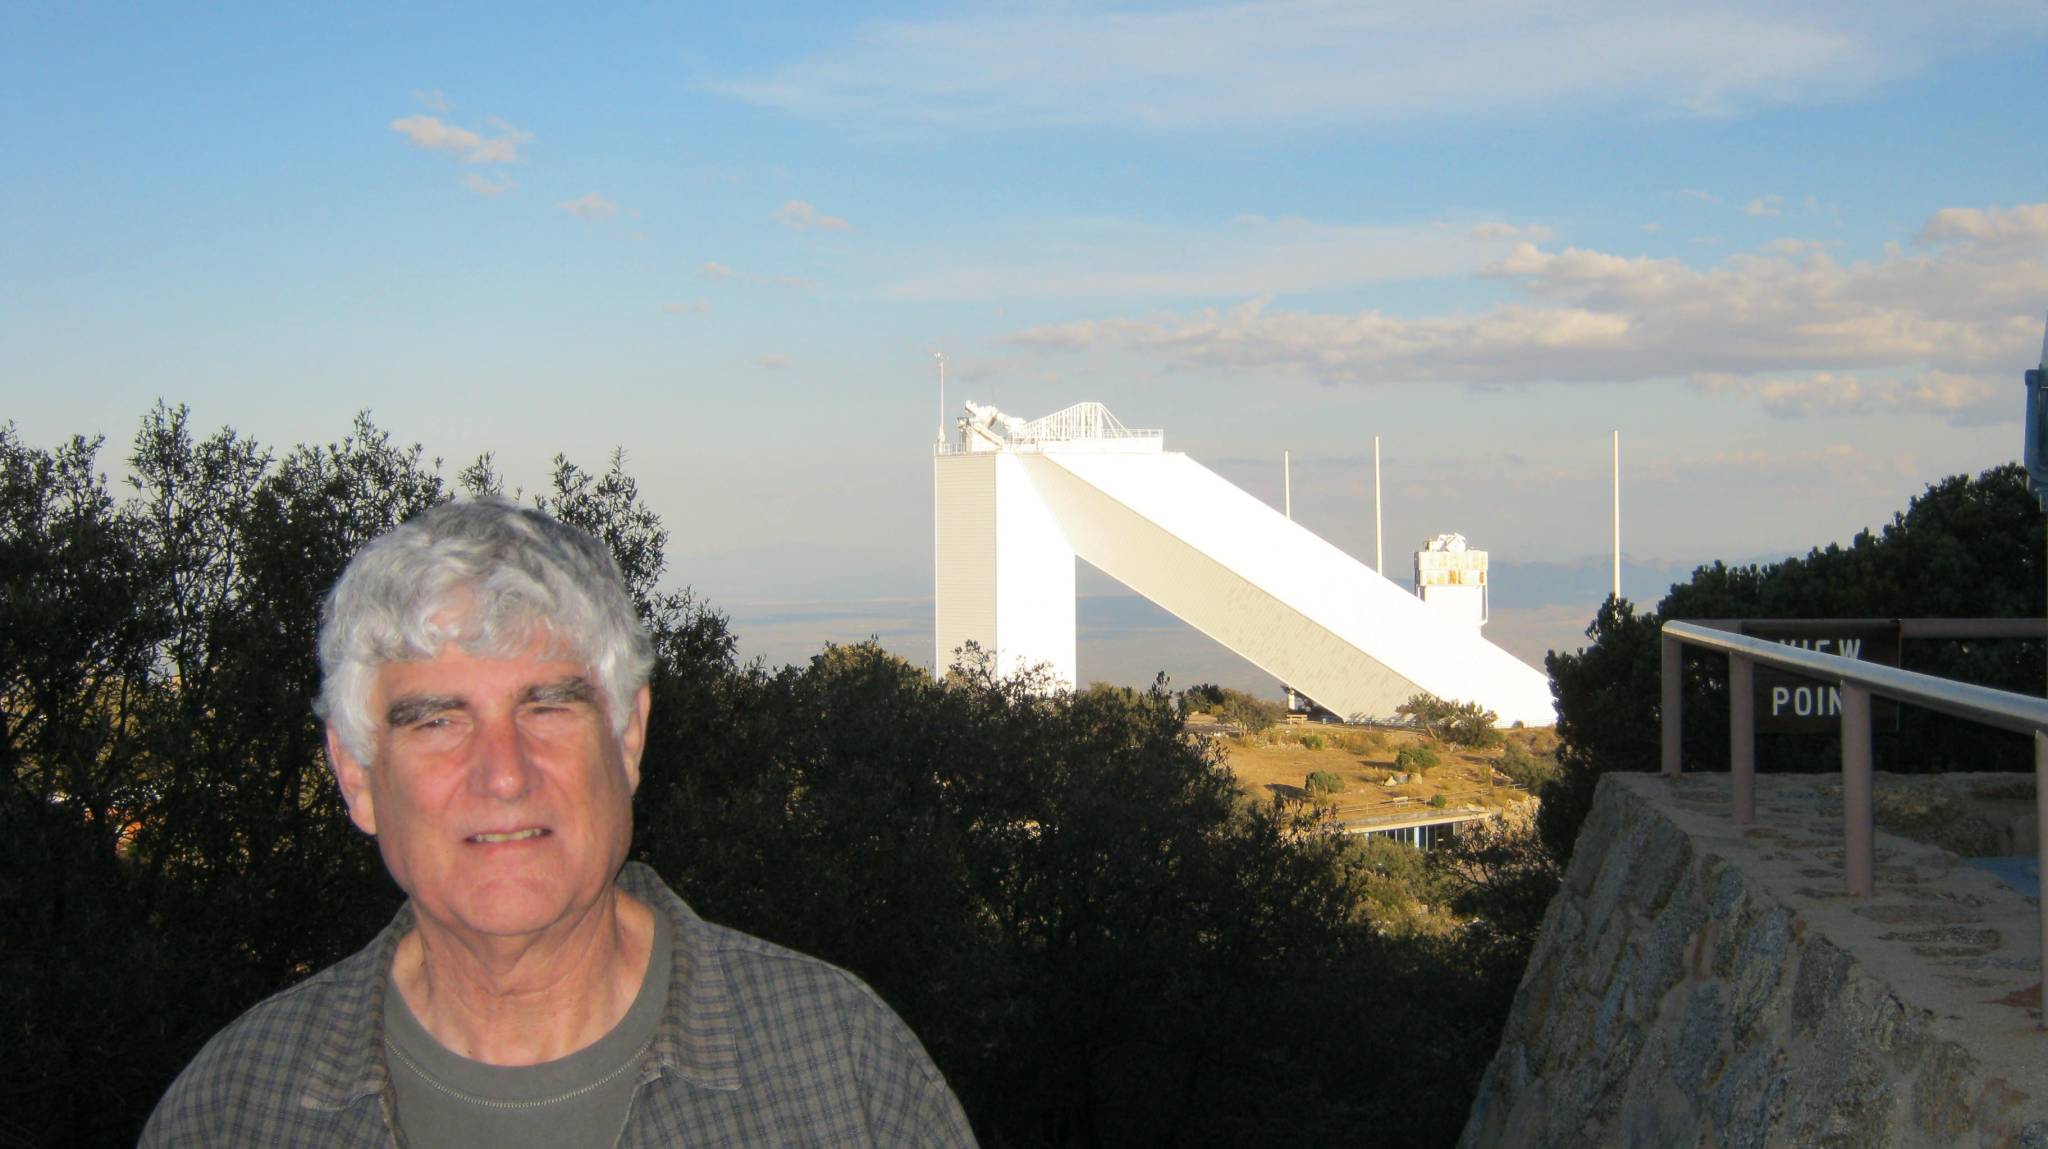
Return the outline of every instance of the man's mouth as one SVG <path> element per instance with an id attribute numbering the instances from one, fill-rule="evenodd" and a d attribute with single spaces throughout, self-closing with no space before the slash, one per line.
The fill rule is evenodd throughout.
<path id="1" fill-rule="evenodd" d="M 540 837 L 550 832 L 541 826 L 514 831 L 502 832 L 487 832 L 471 835 L 468 840 L 480 844 L 497 844 L 527 840 Z"/>

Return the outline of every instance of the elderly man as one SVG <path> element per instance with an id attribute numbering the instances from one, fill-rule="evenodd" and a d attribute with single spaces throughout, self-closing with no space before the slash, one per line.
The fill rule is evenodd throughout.
<path id="1" fill-rule="evenodd" d="M 532 510 L 488 500 L 439 506 L 370 543 L 352 562 L 330 594 L 318 646 L 325 680 L 315 709 L 327 724 L 330 762 L 355 824 L 371 835 L 409 903 L 368 948 L 254 1008 L 213 1039 L 172 1086 L 145 1129 L 143 1145 L 341 1146 L 966 1145 L 973 1139 L 957 1102 L 913 1035 L 867 987 L 842 970 L 701 920 L 649 870 L 625 863 L 648 714 L 651 649 L 608 553 L 592 538 Z"/>

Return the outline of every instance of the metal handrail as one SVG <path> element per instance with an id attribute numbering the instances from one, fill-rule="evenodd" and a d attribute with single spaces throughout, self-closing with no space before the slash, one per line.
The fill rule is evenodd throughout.
<path id="1" fill-rule="evenodd" d="M 2025 732 L 2048 730 L 2048 700 L 1783 644 L 1774 641 L 1710 628 L 1697 623 L 1673 621 L 1663 627 L 1667 636 L 1824 681 L 1859 687 L 1873 694 L 2004 729 Z M 2040 623 L 2035 623 L 2034 635 L 2039 635 Z"/>
<path id="2" fill-rule="evenodd" d="M 2004 729 L 2033 733 L 2036 770 L 2037 834 L 2041 871 L 2048 875 L 2048 700 L 1782 644 L 1695 622 L 1665 622 L 1661 642 L 1661 773 L 1674 778 L 1681 774 L 1682 688 L 1682 646 L 1688 644 L 1721 651 L 1729 655 L 1730 757 L 1736 824 L 1754 823 L 1754 720 L 1753 669 L 1758 663 L 1837 685 L 1841 696 L 1845 874 L 1851 896 L 1874 894 L 1875 858 L 1870 699 L 1876 695 Z M 1956 620 L 1947 626 L 1922 628 L 1922 637 L 2005 637 L 2048 632 L 2041 620 L 1968 620 Z M 2048 901 L 2043 902 L 2039 925 L 2043 971 L 2048 974 Z M 2000 623 L 1969 634 L 1968 621 Z"/>
<path id="3" fill-rule="evenodd" d="M 1901 639 L 1952 639 L 2041 638 L 2048 635 L 2048 619 L 2003 617 L 1952 617 L 1948 618 L 1830 618 L 1823 621 L 1830 627 L 1897 627 Z M 1817 619 L 1753 618 L 1731 619 L 1695 618 L 1683 620 L 1686 624 L 1768 638 L 1776 634 L 1800 636 L 1811 632 Z"/>

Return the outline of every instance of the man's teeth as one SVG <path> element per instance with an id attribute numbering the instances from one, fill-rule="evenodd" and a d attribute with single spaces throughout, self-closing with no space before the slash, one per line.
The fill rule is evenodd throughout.
<path id="1" fill-rule="evenodd" d="M 472 840 L 482 843 L 499 843 L 523 840 L 540 836 L 547 831 L 543 828 L 532 828 L 508 833 L 482 833 L 472 836 Z"/>

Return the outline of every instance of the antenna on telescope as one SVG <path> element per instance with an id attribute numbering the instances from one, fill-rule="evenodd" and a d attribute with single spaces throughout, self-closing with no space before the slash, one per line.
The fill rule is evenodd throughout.
<path id="1" fill-rule="evenodd" d="M 943 447 L 946 437 L 945 432 L 946 410 L 944 391 L 945 367 L 945 358 L 942 352 L 934 350 L 931 353 L 938 363 L 938 396 L 939 404 L 936 442 Z"/>
<path id="2" fill-rule="evenodd" d="M 1612 432 L 1613 470 L 1613 491 L 1612 495 L 1613 509 L 1613 597 L 1618 601 L 1621 596 L 1622 558 L 1621 545 L 1621 496 L 1619 456 L 1619 429 Z"/>

